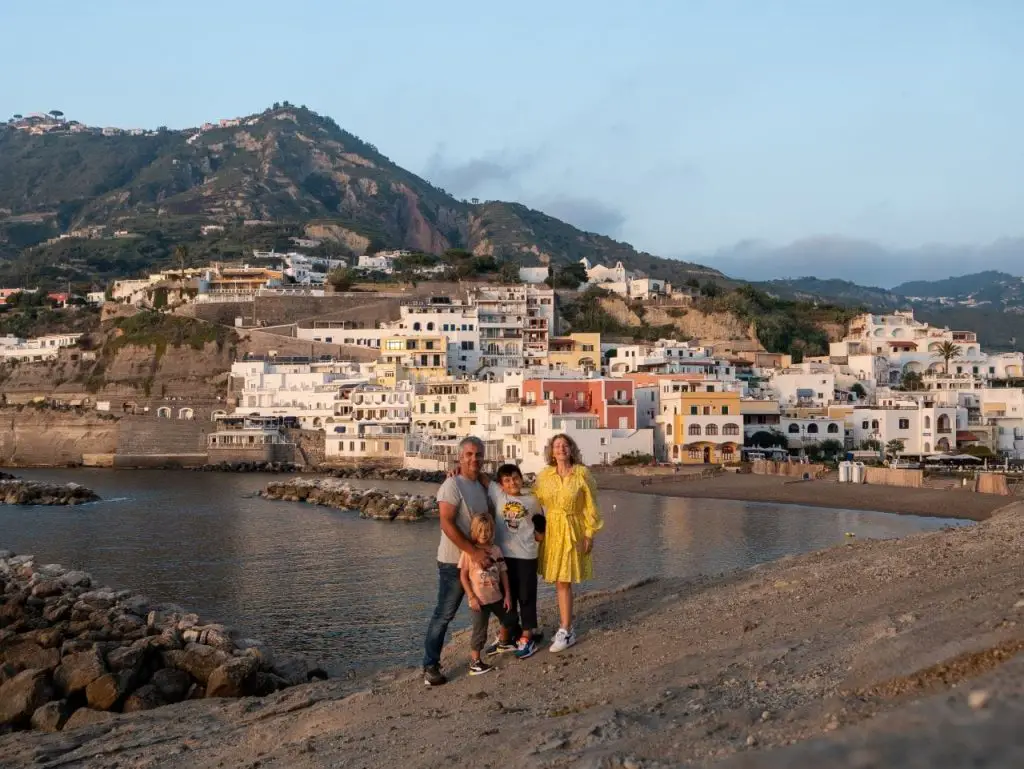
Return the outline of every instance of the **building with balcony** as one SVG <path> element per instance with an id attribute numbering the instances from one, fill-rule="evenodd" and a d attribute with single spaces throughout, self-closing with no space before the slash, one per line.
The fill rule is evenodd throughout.
<path id="1" fill-rule="evenodd" d="M 378 383 L 393 388 L 398 381 L 403 379 L 415 382 L 423 382 L 433 379 L 442 379 L 448 375 L 448 342 L 446 337 L 439 334 L 424 336 L 388 336 L 382 342 L 380 355 L 375 370 Z"/>
<path id="2" fill-rule="evenodd" d="M 740 392 L 724 390 L 721 384 L 712 382 L 663 385 L 661 396 L 662 413 L 659 417 L 663 426 L 665 447 L 657 447 L 669 462 L 684 464 L 717 464 L 739 460 L 744 440 Z"/>
<path id="3" fill-rule="evenodd" d="M 904 447 L 901 454 L 907 456 L 926 456 L 931 454 L 954 451 L 957 446 L 957 435 L 958 425 L 965 425 L 967 420 L 967 410 L 960 407 L 924 400 L 891 398 L 871 407 L 854 408 L 847 419 L 852 429 L 853 444 L 858 447 L 868 440 L 878 441 L 883 447 L 895 440 L 901 441 Z"/>
<path id="4" fill-rule="evenodd" d="M 549 340 L 549 347 L 546 361 L 549 369 L 572 371 L 599 371 L 601 364 L 601 342 L 599 333 L 574 333 L 566 337 L 554 337 Z"/>
<path id="5" fill-rule="evenodd" d="M 39 362 L 56 359 L 61 349 L 77 346 L 82 336 L 79 332 L 70 334 L 55 334 L 27 339 L 20 338 L 10 335 L 0 338 L 0 362 L 14 361 Z"/>
<path id="6" fill-rule="evenodd" d="M 369 377 L 356 362 L 292 360 L 281 358 L 237 361 L 232 365 L 228 389 L 236 414 L 254 417 L 295 418 L 304 429 L 322 429 L 328 418 L 335 416 L 335 400 L 346 390 L 367 382 Z"/>
<path id="7" fill-rule="evenodd" d="M 540 378 L 536 379 L 524 379 L 522 388 L 525 406 L 548 403 L 552 418 L 573 415 L 591 415 L 596 419 L 595 427 L 633 430 L 637 427 L 636 404 L 634 397 L 634 384 L 631 380 L 604 378 L 581 379 L 565 378 Z"/>

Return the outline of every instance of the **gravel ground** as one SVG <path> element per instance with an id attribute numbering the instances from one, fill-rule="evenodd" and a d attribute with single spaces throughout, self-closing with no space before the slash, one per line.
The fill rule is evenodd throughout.
<path id="1" fill-rule="evenodd" d="M 0 738 L 0 766 L 5 767 L 333 767 L 661 767 L 687 765 L 764 769 L 780 767 L 1021 767 L 1024 763 L 1023 703 L 1024 657 L 1015 656 L 1024 645 L 1024 504 L 1018 502 L 979 525 L 887 541 L 860 541 L 717 578 L 652 581 L 613 592 L 588 594 L 579 604 L 580 643 L 560 656 L 543 651 L 527 661 L 501 657 L 496 672 L 471 678 L 466 675 L 467 636 L 455 637 L 444 661 L 454 680 L 441 689 L 425 690 L 417 670 L 396 670 L 365 679 L 298 686 L 264 699 L 198 701 L 116 718 L 113 722 L 57 734 L 19 733 Z M 541 620 L 551 627 L 551 607 L 546 607 Z"/>

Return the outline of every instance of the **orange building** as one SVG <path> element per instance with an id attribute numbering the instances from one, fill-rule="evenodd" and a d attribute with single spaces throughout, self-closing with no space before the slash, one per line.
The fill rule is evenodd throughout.
<path id="1" fill-rule="evenodd" d="M 523 384 L 523 398 L 526 404 L 549 403 L 552 415 L 573 414 L 591 414 L 597 417 L 599 428 L 636 429 L 637 420 L 633 381 L 626 379 L 575 379 L 553 378 L 525 380 Z"/>

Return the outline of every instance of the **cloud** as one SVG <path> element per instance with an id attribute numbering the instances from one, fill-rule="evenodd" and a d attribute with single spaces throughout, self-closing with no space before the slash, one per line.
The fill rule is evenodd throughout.
<path id="1" fill-rule="evenodd" d="M 518 181 L 522 174 L 529 170 L 536 164 L 538 153 L 534 152 L 515 153 L 503 151 L 465 160 L 455 160 L 447 157 L 444 147 L 438 146 L 428 160 L 424 173 L 428 180 L 457 197 L 469 197 L 488 190 L 514 190 L 518 188 Z"/>
<path id="2" fill-rule="evenodd" d="M 872 285 L 890 288 L 910 280 L 935 280 L 987 270 L 998 270 L 1020 275 L 1024 249 L 1024 238 L 1006 238 L 986 246 L 965 246 L 932 244 L 913 249 L 891 249 L 873 242 L 841 237 L 816 237 L 796 241 L 786 246 L 776 247 L 760 241 L 745 241 L 710 254 L 687 255 L 683 258 L 712 266 L 733 277 L 751 280 L 763 280 L 811 276 L 823 279 L 838 278 L 864 285 Z"/>
<path id="3" fill-rule="evenodd" d="M 544 212 L 585 231 L 611 236 L 617 235 L 626 221 L 626 215 L 619 209 L 593 198 L 560 195 L 547 198 L 540 201 L 537 207 Z"/>

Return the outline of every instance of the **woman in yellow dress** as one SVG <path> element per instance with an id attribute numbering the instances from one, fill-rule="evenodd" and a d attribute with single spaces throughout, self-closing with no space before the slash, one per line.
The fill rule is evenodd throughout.
<path id="1" fill-rule="evenodd" d="M 539 552 L 538 572 L 546 582 L 555 583 L 560 617 L 560 627 L 549 650 L 557 653 L 575 644 L 576 637 L 573 625 L 573 584 L 593 578 L 591 554 L 594 534 L 602 528 L 603 524 L 597 502 L 597 487 L 592 475 L 583 464 L 578 446 L 568 435 L 560 434 L 553 437 L 545 449 L 546 467 L 538 474 L 533 492 L 546 512 L 546 533 Z"/>

